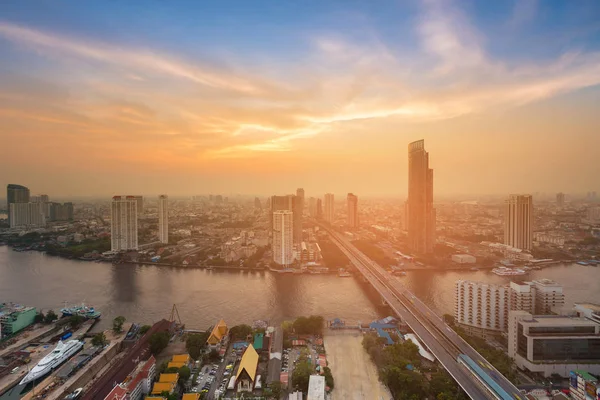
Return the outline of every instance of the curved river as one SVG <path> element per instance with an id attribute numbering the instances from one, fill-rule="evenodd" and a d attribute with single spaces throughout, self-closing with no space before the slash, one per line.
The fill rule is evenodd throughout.
<path id="1" fill-rule="evenodd" d="M 12 301 L 34 306 L 40 309 L 60 309 L 66 301 L 71 304 L 84 302 L 104 312 L 100 327 L 108 327 L 115 316 L 122 315 L 130 321 L 149 323 L 169 317 L 172 305 L 176 303 L 182 320 L 188 328 L 205 329 L 222 317 L 230 325 L 262 319 L 274 322 L 303 315 L 317 314 L 329 319 L 338 317 L 351 321 L 371 321 L 390 313 L 378 305 L 377 298 L 368 292 L 353 278 L 340 278 L 334 275 L 281 275 L 268 272 L 224 271 L 160 267 L 149 265 L 117 265 L 61 259 L 36 252 L 15 252 L 6 246 L 0 246 L 0 302 Z M 500 277 L 486 271 L 412 271 L 402 278 L 410 290 L 440 313 L 453 313 L 454 285 L 457 279 L 479 280 L 496 283 L 509 282 L 510 278 Z M 567 305 L 580 301 L 600 302 L 600 267 L 574 265 L 555 266 L 531 272 L 528 279 L 549 278 L 563 284 Z"/>

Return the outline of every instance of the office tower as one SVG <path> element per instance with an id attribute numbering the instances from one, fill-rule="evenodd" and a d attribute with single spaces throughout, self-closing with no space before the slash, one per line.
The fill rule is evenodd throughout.
<path id="1" fill-rule="evenodd" d="M 326 193 L 324 199 L 324 220 L 330 223 L 332 223 L 334 219 L 334 195 L 331 193 Z"/>
<path id="2" fill-rule="evenodd" d="M 557 374 L 563 377 L 568 377 L 571 371 L 579 369 L 583 364 L 588 372 L 600 374 L 600 324 L 590 319 L 582 317 L 533 315 L 527 311 L 509 311 L 508 338 L 508 355 L 512 358 L 519 369 L 539 374 L 546 377 Z"/>
<path id="3" fill-rule="evenodd" d="M 435 222 L 436 217 L 433 205 L 433 169 L 429 168 L 429 154 L 425 151 L 423 139 L 409 144 L 408 149 L 408 223 L 408 243 L 412 251 L 416 253 L 427 254 L 433 253 L 435 242 Z"/>
<path id="4" fill-rule="evenodd" d="M 46 205 L 40 202 L 32 203 L 34 202 L 21 203 L 9 203 L 9 223 L 10 228 L 40 228 L 46 226 Z"/>
<path id="5" fill-rule="evenodd" d="M 352 229 L 358 228 L 359 223 L 358 210 L 358 197 L 352 193 L 348 193 L 347 198 L 347 225 Z"/>
<path id="6" fill-rule="evenodd" d="M 298 188 L 296 191 L 296 195 L 299 199 L 299 204 L 300 210 L 304 211 L 305 202 L 304 204 L 305 196 L 305 192 L 303 188 Z"/>
<path id="7" fill-rule="evenodd" d="M 565 194 L 561 192 L 556 194 L 556 202 L 558 207 L 562 207 L 564 206 L 565 198 Z"/>
<path id="8" fill-rule="evenodd" d="M 302 240 L 302 218 L 301 201 L 299 197 L 294 195 L 287 195 L 283 196 L 271 196 L 271 226 L 273 226 L 273 212 L 278 211 L 285 210 L 293 212 L 293 224 L 294 222 L 293 240 L 294 244 L 299 244 Z"/>
<path id="9" fill-rule="evenodd" d="M 144 203 L 144 199 L 142 195 L 137 195 L 133 196 L 135 197 L 137 204 L 137 212 L 138 216 L 139 216 L 143 215 Z"/>
<path id="10" fill-rule="evenodd" d="M 509 287 L 506 285 L 500 285 L 477 282 L 458 280 L 456 284 L 455 321 L 470 334 L 482 337 L 486 337 L 487 334 L 496 335 L 507 330 L 508 320 L 508 315 L 510 303 L 509 296 Z"/>
<path id="11" fill-rule="evenodd" d="M 136 250 L 138 247 L 138 230 L 137 207 L 137 200 L 135 196 L 114 196 L 112 200 L 111 209 L 111 251 Z"/>
<path id="12" fill-rule="evenodd" d="M 168 219 L 168 195 L 160 195 L 158 198 L 158 215 L 159 219 L 158 224 L 158 237 L 160 242 L 166 244 L 169 242 Z"/>
<path id="13" fill-rule="evenodd" d="M 272 245 L 273 261 L 280 265 L 288 266 L 292 264 L 293 260 L 293 212 L 286 210 L 275 210 L 273 214 Z"/>
<path id="14" fill-rule="evenodd" d="M 12 203 L 26 203 L 30 202 L 30 192 L 28 188 L 24 186 L 16 184 L 7 184 L 7 203 L 8 221 L 10 226 L 10 208 Z"/>
<path id="15" fill-rule="evenodd" d="M 504 223 L 504 244 L 523 250 L 532 250 L 533 212 L 533 203 L 531 195 L 516 195 L 512 194 L 505 202 Z"/>
<path id="16" fill-rule="evenodd" d="M 257 197 L 255 197 L 254 204 L 255 209 L 260 210 L 262 209 L 262 205 L 260 199 Z"/>
<path id="17" fill-rule="evenodd" d="M 315 218 L 316 216 L 316 207 L 317 203 L 316 198 L 312 197 L 309 198 L 308 210 L 310 217 Z"/>
<path id="18" fill-rule="evenodd" d="M 318 219 L 322 219 L 323 217 L 323 208 L 322 201 L 319 197 L 316 202 L 316 218 Z"/>

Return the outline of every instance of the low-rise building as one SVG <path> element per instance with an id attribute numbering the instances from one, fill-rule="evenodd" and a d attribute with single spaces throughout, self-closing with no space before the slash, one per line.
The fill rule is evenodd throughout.
<path id="1" fill-rule="evenodd" d="M 572 370 L 585 370 L 591 373 L 600 373 L 600 324 L 587 318 L 564 316 L 534 315 L 525 311 L 510 311 L 509 316 L 508 339 L 508 355 L 514 359 L 518 368 L 548 377 L 553 374 L 557 374 L 567 378 Z"/>
<path id="2" fill-rule="evenodd" d="M 242 356 L 235 380 L 235 385 L 237 392 L 251 392 L 254 388 L 257 370 L 258 366 L 259 356 L 251 343 Z"/>
<path id="3" fill-rule="evenodd" d="M 570 371 L 570 384 L 569 386 L 571 398 L 577 400 L 589 400 L 591 399 L 595 400 L 600 398 L 600 384 L 597 378 L 589 374 L 588 372 L 580 370 Z"/>
<path id="4" fill-rule="evenodd" d="M 211 349 L 219 350 L 223 342 L 227 340 L 228 328 L 226 324 L 222 318 L 213 328 L 207 340 L 207 346 Z"/>
<path id="5" fill-rule="evenodd" d="M 600 323 L 600 305 L 591 303 L 576 303 L 574 308 L 580 317 L 584 317 L 594 321 Z"/>
<path id="6" fill-rule="evenodd" d="M 35 308 L 11 303 L 0 303 L 0 338 L 1 338 L 15 334 L 34 323 L 37 312 Z"/>
<path id="7" fill-rule="evenodd" d="M 309 379 L 309 384 L 307 396 L 307 400 L 325 400 L 325 377 L 321 375 L 311 375 Z"/>
<path id="8" fill-rule="evenodd" d="M 150 388 L 155 376 L 156 368 L 156 359 L 152 356 L 147 360 L 139 363 L 125 381 L 115 386 L 104 399 L 107 400 L 138 400 L 150 393 Z"/>

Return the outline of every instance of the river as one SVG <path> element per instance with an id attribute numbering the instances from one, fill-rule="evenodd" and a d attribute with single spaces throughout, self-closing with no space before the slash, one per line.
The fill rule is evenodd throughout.
<path id="1" fill-rule="evenodd" d="M 367 322 L 383 316 L 390 312 L 377 305 L 377 299 L 370 295 L 354 278 L 340 278 L 334 275 L 282 275 L 269 272 L 225 271 L 161 267 L 149 265 L 117 265 L 61 259 L 36 252 L 15 252 L 6 246 L 0 246 L 0 302 L 11 301 L 31 305 L 43 310 L 62 308 L 65 301 L 71 304 L 84 302 L 97 308 L 104 314 L 99 327 L 108 327 L 115 316 L 122 315 L 129 321 L 151 323 L 170 316 L 172 305 L 176 304 L 183 322 L 190 328 L 204 329 L 222 318 L 230 325 L 262 319 L 277 322 L 303 315 L 317 314 L 329 319 L 338 317 L 352 321 Z M 457 279 L 466 279 L 497 283 L 510 282 L 510 278 L 497 276 L 487 271 L 409 271 L 406 277 L 401 278 L 412 292 L 440 313 L 452 313 L 454 305 L 454 284 Z M 527 279 L 549 278 L 563 284 L 567 305 L 582 301 L 600 303 L 600 267 L 573 265 L 554 266 L 531 272 Z"/>

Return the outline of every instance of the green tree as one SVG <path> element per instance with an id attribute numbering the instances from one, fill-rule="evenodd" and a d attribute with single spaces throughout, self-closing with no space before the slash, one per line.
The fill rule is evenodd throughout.
<path id="1" fill-rule="evenodd" d="M 149 325 L 144 325 L 140 328 L 139 332 L 142 336 L 146 333 L 151 329 L 151 326 Z"/>
<path id="2" fill-rule="evenodd" d="M 122 316 L 117 316 L 117 317 L 113 319 L 113 331 L 116 333 L 121 333 L 122 331 L 123 325 L 126 319 Z"/>
<path id="3" fill-rule="evenodd" d="M 218 350 L 212 349 L 209 354 L 208 356 L 209 360 L 214 361 L 216 361 L 220 359 Z"/>
<path id="4" fill-rule="evenodd" d="M 42 311 L 38 312 L 34 318 L 34 323 L 40 323 L 44 322 L 44 317 L 45 317 Z"/>
<path id="5" fill-rule="evenodd" d="M 205 347 L 207 338 L 210 334 L 208 331 L 203 333 L 195 334 L 191 334 L 187 336 L 186 341 L 186 348 L 191 358 L 197 361 L 203 351 L 201 350 Z"/>
<path id="6" fill-rule="evenodd" d="M 334 379 L 332 375 L 331 371 L 329 367 L 324 367 L 323 369 L 323 373 L 325 378 L 326 387 L 327 385 L 331 391 L 332 390 L 334 389 Z"/>
<path id="7" fill-rule="evenodd" d="M 69 324 L 72 329 L 76 329 L 77 328 L 83 323 L 85 319 L 83 316 L 79 315 L 72 315 L 69 319 Z"/>
<path id="8" fill-rule="evenodd" d="M 232 327 L 229 332 L 230 336 L 232 340 L 245 340 L 247 336 L 251 334 L 252 333 L 252 329 L 249 325 L 243 324 L 239 325 L 237 325 Z"/>
<path id="9" fill-rule="evenodd" d="M 181 366 L 178 371 L 181 383 L 186 381 L 190 378 L 191 374 L 191 372 L 190 368 L 186 366 Z"/>
<path id="10" fill-rule="evenodd" d="M 274 381 L 268 387 L 270 394 L 268 395 L 270 399 L 273 399 L 280 400 L 281 397 L 283 393 L 283 387 L 281 382 L 279 381 Z"/>
<path id="11" fill-rule="evenodd" d="M 163 351 L 167 347 L 169 343 L 170 337 L 168 332 L 155 332 L 150 336 L 149 341 L 150 349 L 153 354 L 156 355 Z"/>
<path id="12" fill-rule="evenodd" d="M 177 367 L 167 367 L 166 371 L 164 372 L 167 373 L 177 373 L 179 372 L 179 368 Z"/>
<path id="13" fill-rule="evenodd" d="M 309 362 L 304 359 L 299 361 L 293 371 L 292 378 L 293 385 L 300 391 L 305 392 L 308 390 L 308 387 L 310 376 L 313 372 L 312 366 Z"/>
<path id="14" fill-rule="evenodd" d="M 44 318 L 44 322 L 45 322 L 48 324 L 53 322 L 57 320 L 58 318 L 57 314 L 52 310 L 49 310 Z"/>
<path id="15" fill-rule="evenodd" d="M 106 345 L 108 342 L 104 332 L 100 332 L 93 337 L 91 342 L 93 346 L 98 346 L 102 347 Z"/>

